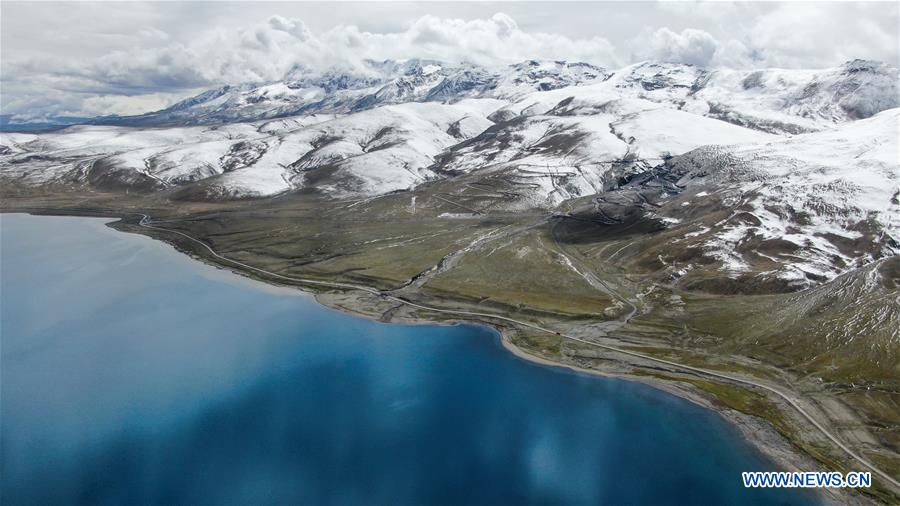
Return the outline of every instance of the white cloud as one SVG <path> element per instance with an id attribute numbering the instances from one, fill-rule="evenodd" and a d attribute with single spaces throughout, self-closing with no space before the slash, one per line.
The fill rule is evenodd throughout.
<path id="1" fill-rule="evenodd" d="M 145 94 L 131 97 L 112 95 L 102 95 L 86 97 L 81 102 L 81 109 L 84 114 L 89 116 L 110 115 L 133 115 L 165 108 L 184 98 L 185 93 L 161 93 Z M 193 90 L 187 94 L 193 94 Z"/>
<path id="2" fill-rule="evenodd" d="M 784 4 L 757 18 L 748 35 L 751 44 L 760 59 L 769 66 L 817 68 L 856 58 L 870 58 L 898 64 L 898 42 L 897 38 L 898 6 L 897 2 L 881 3 L 868 3 L 836 2 L 826 7 L 818 4 L 792 3 Z"/>
<path id="3" fill-rule="evenodd" d="M 277 80 L 297 63 L 312 68 L 337 65 L 356 66 L 364 59 L 401 59 L 417 57 L 495 66 L 534 58 L 580 60 L 615 68 L 639 59 L 685 62 L 708 67 L 763 67 L 770 66 L 823 68 L 860 56 L 898 63 L 897 3 L 860 4 L 758 3 L 567 4 L 556 8 L 547 4 L 509 4 L 517 18 L 501 13 L 484 14 L 490 5 L 418 6 L 419 13 L 393 17 L 386 11 L 412 9 L 409 5 L 360 6 L 358 10 L 373 13 L 371 23 L 337 9 L 324 23 L 325 8 L 287 6 L 278 9 L 295 15 L 259 16 L 273 6 L 260 4 L 134 3 L 120 9 L 119 4 L 86 4 L 75 9 L 63 4 L 58 9 L 68 9 L 66 16 L 47 16 L 47 4 L 11 4 L 3 9 L 2 106 L 4 113 L 47 114 L 120 114 L 163 105 L 192 91 L 228 83 Z M 319 19 L 319 30 L 313 30 L 295 14 Z M 464 18 L 446 14 L 449 10 L 469 14 Z M 636 26 L 648 26 L 636 38 Z M 445 15 L 421 14 L 422 10 Z"/>
<path id="4" fill-rule="evenodd" d="M 679 33 L 674 32 L 668 28 L 663 27 L 650 34 L 645 43 L 648 51 L 645 59 L 650 59 L 668 62 L 684 63 L 702 66 L 709 66 L 712 62 L 721 45 L 714 37 L 707 32 L 702 30 L 689 28 L 683 30 Z"/>
<path id="5" fill-rule="evenodd" d="M 167 107 L 180 100 L 199 93 L 202 89 L 185 90 L 178 92 L 159 92 L 134 95 L 101 94 L 93 93 L 73 93 L 44 86 L 36 86 L 26 89 L 18 89 L 9 94 L 4 87 L 4 92 L 12 97 L 4 105 L 4 114 L 10 114 L 16 119 L 22 121 L 40 121 L 56 116 L 77 116 L 134 115 Z"/>
<path id="6" fill-rule="evenodd" d="M 633 40 L 632 46 L 643 48 L 632 55 L 632 60 L 651 60 L 675 63 L 686 63 L 708 68 L 742 68 L 765 67 L 766 63 L 754 59 L 754 55 L 744 42 L 734 39 L 720 41 L 704 30 L 688 28 L 676 33 L 665 26 L 653 32 L 646 32 Z"/>
<path id="7" fill-rule="evenodd" d="M 378 33 L 363 31 L 352 25 L 338 25 L 317 36 L 299 19 L 271 16 L 265 21 L 235 30 L 211 29 L 186 42 L 171 42 L 155 47 L 135 46 L 129 49 L 116 49 L 88 62 L 50 57 L 5 62 L 5 75 L 12 76 L 13 91 L 27 81 L 38 82 L 53 90 L 131 97 L 132 104 L 126 105 L 128 98 L 110 99 L 69 97 L 62 101 L 44 97 L 47 103 L 40 113 L 65 113 L 68 106 L 80 114 L 119 113 L 159 102 L 160 93 L 230 83 L 272 81 L 282 77 L 296 64 L 314 68 L 340 65 L 360 68 L 364 59 L 382 60 L 421 57 L 456 62 L 467 61 L 489 66 L 512 63 L 532 58 L 554 58 L 619 64 L 613 45 L 601 37 L 573 39 L 557 34 L 523 31 L 510 16 L 500 13 L 489 18 L 468 20 L 422 16 L 401 31 Z M 42 100 L 31 91 L 28 98 L 4 102 L 4 110 L 16 112 L 33 107 Z M 138 34 L 144 38 L 168 40 L 167 34 L 158 29 L 147 29 Z"/>
<path id="8" fill-rule="evenodd" d="M 529 58 L 554 58 L 619 63 L 614 56 L 614 47 L 603 38 L 572 39 L 554 34 L 524 32 L 508 15 L 496 14 L 489 19 L 463 20 L 423 16 L 402 31 L 383 33 L 366 32 L 353 25 L 335 27 L 317 36 L 312 33 L 301 20 L 274 16 L 263 22 L 233 31 L 214 29 L 200 34 L 186 43 L 176 42 L 153 48 L 137 46 L 127 49 L 117 49 L 88 62 L 49 57 L 7 62 L 7 75 L 38 80 L 60 89 L 82 88 L 131 95 L 142 91 L 171 90 L 240 82 L 278 80 L 297 63 L 312 67 L 339 65 L 357 66 L 364 59 L 399 59 L 413 57 L 425 57 L 457 62 L 466 61 L 487 65 L 517 62 Z M 158 30 L 147 30 L 142 36 L 165 39 L 165 33 Z"/>
<path id="9" fill-rule="evenodd" d="M 422 57 L 453 61 L 469 61 L 487 66 L 517 62 L 528 59 L 564 59 L 588 61 L 608 65 L 617 65 L 622 63 L 617 56 L 615 48 L 607 39 L 598 36 L 587 38 L 574 39 L 562 35 L 538 32 L 527 32 L 521 29 L 513 18 L 505 14 L 498 13 L 487 19 L 464 20 L 458 19 L 446 19 L 429 16 L 420 17 L 405 31 L 380 35 L 358 31 L 351 27 L 340 27 L 324 34 L 323 39 L 331 43 L 339 44 L 346 37 L 356 39 L 355 48 L 361 48 L 366 57 L 378 59 L 387 58 L 407 58 L 412 55 Z"/>
<path id="10" fill-rule="evenodd" d="M 665 3 L 665 9 L 674 15 L 698 11 L 697 20 L 717 29 L 718 37 L 705 30 L 690 27 L 675 31 L 667 27 L 645 31 L 628 45 L 640 49 L 632 53 L 632 59 L 647 59 L 694 64 L 709 67 L 748 68 L 776 67 L 793 68 L 822 68 L 834 66 L 855 58 L 874 59 L 898 65 L 898 34 L 896 28 L 899 14 L 897 3 L 837 2 L 825 4 L 796 3 L 774 4 L 725 4 L 716 9 L 698 9 L 697 3 Z"/>

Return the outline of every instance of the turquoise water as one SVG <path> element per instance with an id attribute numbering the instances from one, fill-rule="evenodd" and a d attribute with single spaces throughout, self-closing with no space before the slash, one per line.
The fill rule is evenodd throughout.
<path id="1" fill-rule="evenodd" d="M 740 471 L 775 469 L 716 414 L 638 383 L 589 376 L 523 361 L 504 351 L 494 331 L 478 326 L 411 326 L 377 323 L 325 309 L 306 296 L 252 282 L 192 260 L 160 242 L 111 230 L 96 219 L 1 215 L 0 220 L 0 372 L 2 460 L 2 504 L 42 504 L 807 504 L 813 499 L 807 492 L 743 490 Z"/>

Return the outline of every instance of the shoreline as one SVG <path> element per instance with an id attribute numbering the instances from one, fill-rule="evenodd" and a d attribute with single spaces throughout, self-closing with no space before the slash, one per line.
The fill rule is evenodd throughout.
<path id="1" fill-rule="evenodd" d="M 436 321 L 419 318 L 402 317 L 394 323 L 406 325 L 476 325 L 485 327 L 497 334 L 498 342 L 503 349 L 518 359 L 534 364 L 557 369 L 565 369 L 581 374 L 601 378 L 635 382 L 679 398 L 717 414 L 751 447 L 784 471 L 818 471 L 824 469 L 821 465 L 775 430 L 767 420 L 715 403 L 714 396 L 684 382 L 675 380 L 667 380 L 651 376 L 643 376 L 581 367 L 577 365 L 554 361 L 531 353 L 512 342 L 508 331 L 488 322 L 472 320 L 450 320 Z M 864 495 L 841 489 L 809 489 L 825 504 L 876 504 Z M 343 306 L 334 306 L 314 295 L 317 302 L 323 306 L 355 316 L 376 320 L 369 315 Z"/>
<path id="2" fill-rule="evenodd" d="M 190 259 L 237 276 L 229 281 L 249 280 L 258 290 L 273 290 L 284 294 L 308 296 L 327 309 L 370 320 L 407 325 L 455 325 L 462 324 L 483 326 L 496 333 L 500 345 L 508 352 L 522 360 L 549 367 L 566 369 L 591 376 L 638 382 L 655 389 L 688 401 L 700 407 L 717 413 L 751 446 L 783 470 L 790 471 L 811 471 L 825 469 L 820 463 L 781 434 L 766 419 L 741 412 L 717 402 L 714 394 L 706 392 L 685 381 L 634 374 L 629 372 L 588 368 L 536 355 L 512 342 L 510 331 L 497 323 L 475 318 L 466 319 L 456 316 L 445 319 L 432 319 L 405 314 L 397 315 L 391 314 L 387 321 L 372 313 L 373 309 L 361 300 L 365 295 L 348 292 L 329 293 L 307 286 L 276 281 L 232 265 L 224 265 L 213 258 L 186 250 L 177 241 L 150 233 L 145 229 L 124 221 L 123 213 L 111 210 L 36 210 L 0 210 L 0 215 L 7 213 L 19 213 L 37 215 L 71 216 L 106 219 L 105 226 L 118 232 L 134 233 L 167 244 Z M 876 504 L 874 497 L 849 489 L 821 489 L 813 489 L 815 496 L 829 504 Z M 641 367 L 626 361 L 616 360 L 616 365 L 637 369 Z"/>
<path id="3" fill-rule="evenodd" d="M 475 325 L 484 327 L 495 333 L 499 344 L 504 350 L 517 358 L 531 363 L 553 368 L 561 368 L 595 377 L 637 382 L 694 404 L 717 414 L 757 451 L 785 471 L 807 471 L 824 469 L 821 464 L 794 445 L 763 418 L 743 413 L 715 402 L 714 396 L 684 382 L 667 380 L 651 376 L 645 376 L 586 368 L 553 360 L 533 354 L 511 342 L 509 331 L 493 322 L 475 319 L 468 320 L 456 317 L 439 320 L 407 315 L 394 315 L 387 321 L 367 311 L 359 296 L 345 292 L 336 297 L 332 294 L 317 291 L 313 288 L 264 279 L 251 272 L 218 263 L 208 257 L 181 250 L 175 241 L 147 234 L 139 234 L 170 245 L 181 253 L 208 266 L 234 274 L 238 277 L 265 286 L 256 288 L 309 296 L 318 304 L 327 309 L 386 324 L 417 325 Z M 850 501 L 855 504 L 876 504 L 863 494 L 841 489 L 811 489 L 824 504 L 844 504 Z"/>

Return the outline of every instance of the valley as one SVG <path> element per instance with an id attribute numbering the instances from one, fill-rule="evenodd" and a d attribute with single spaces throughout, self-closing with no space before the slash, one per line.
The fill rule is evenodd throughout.
<path id="1" fill-rule="evenodd" d="M 530 61 L 500 71 L 418 61 L 382 65 L 373 77 L 297 71 L 280 83 L 229 87 L 210 92 L 163 111 L 40 133 L 3 133 L 0 161 L 2 211 L 120 217 L 114 228 L 163 240 L 204 261 L 271 283 L 293 285 L 316 293 L 321 303 L 385 321 L 478 321 L 500 328 L 508 347 L 533 359 L 651 383 L 712 407 L 741 424 L 746 435 L 786 467 L 861 470 L 860 465 L 783 398 L 746 382 L 762 384 L 786 393 L 828 432 L 890 476 L 900 476 L 900 234 L 897 70 L 880 63 L 856 61 L 822 71 L 708 71 L 692 66 L 646 62 L 613 72 L 584 64 Z M 563 334 L 573 339 L 487 316 L 461 316 L 398 303 L 392 296 L 426 307 L 505 317 Z M 876 477 L 871 499 L 893 502 L 900 490 Z M 379 294 L 292 281 L 287 278 L 369 286 Z M 705 376 L 664 362 L 719 372 L 743 382 Z M 141 227 L 142 215 L 150 215 L 154 228 Z"/>

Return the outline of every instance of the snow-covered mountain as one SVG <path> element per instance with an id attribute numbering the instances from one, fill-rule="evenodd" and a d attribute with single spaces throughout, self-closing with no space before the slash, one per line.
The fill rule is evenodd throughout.
<path id="1" fill-rule="evenodd" d="M 97 118 L 93 123 L 138 126 L 176 126 L 254 121 L 304 114 L 352 113 L 384 105 L 429 101 L 444 102 L 476 97 L 509 99 L 529 93 L 599 81 L 610 75 L 605 70 L 589 64 L 533 60 L 499 69 L 489 69 L 469 64 L 449 64 L 431 60 L 412 59 L 404 61 L 368 61 L 360 68 L 317 71 L 297 65 L 277 82 L 223 86 L 182 101 L 166 109 L 138 116 Z"/>
<path id="2" fill-rule="evenodd" d="M 756 280 L 797 290 L 832 278 L 883 257 L 900 254 L 900 109 L 893 108 L 866 119 L 846 123 L 829 130 L 727 146 L 703 146 L 670 160 L 655 172 L 673 182 L 673 189 L 652 213 L 675 233 L 679 250 L 692 249 L 718 261 L 717 269 L 737 278 L 750 274 Z M 673 264 L 677 276 L 699 266 L 695 259 Z"/>
<path id="3" fill-rule="evenodd" d="M 448 182 L 456 197 L 484 210 L 557 209 L 592 196 L 605 221 L 614 222 L 619 211 L 602 206 L 624 191 L 640 194 L 640 207 L 618 204 L 628 214 L 637 210 L 669 229 L 684 230 L 679 244 L 713 261 L 733 277 L 752 271 L 798 286 L 828 279 L 881 256 L 899 253 L 898 70 L 885 64 L 856 60 L 828 70 L 707 70 L 689 65 L 643 62 L 613 72 L 583 63 L 529 61 L 499 69 L 424 60 L 368 62 L 360 69 L 318 71 L 296 67 L 279 82 L 228 86 L 211 90 L 161 111 L 125 118 L 105 118 L 47 134 L 4 133 L 0 145 L 0 179 L 9 184 L 166 193 L 170 198 L 195 200 L 267 197 L 293 191 L 312 191 L 333 199 L 366 198 L 440 181 Z M 696 268 L 698 262 L 684 261 L 674 271 Z"/>

